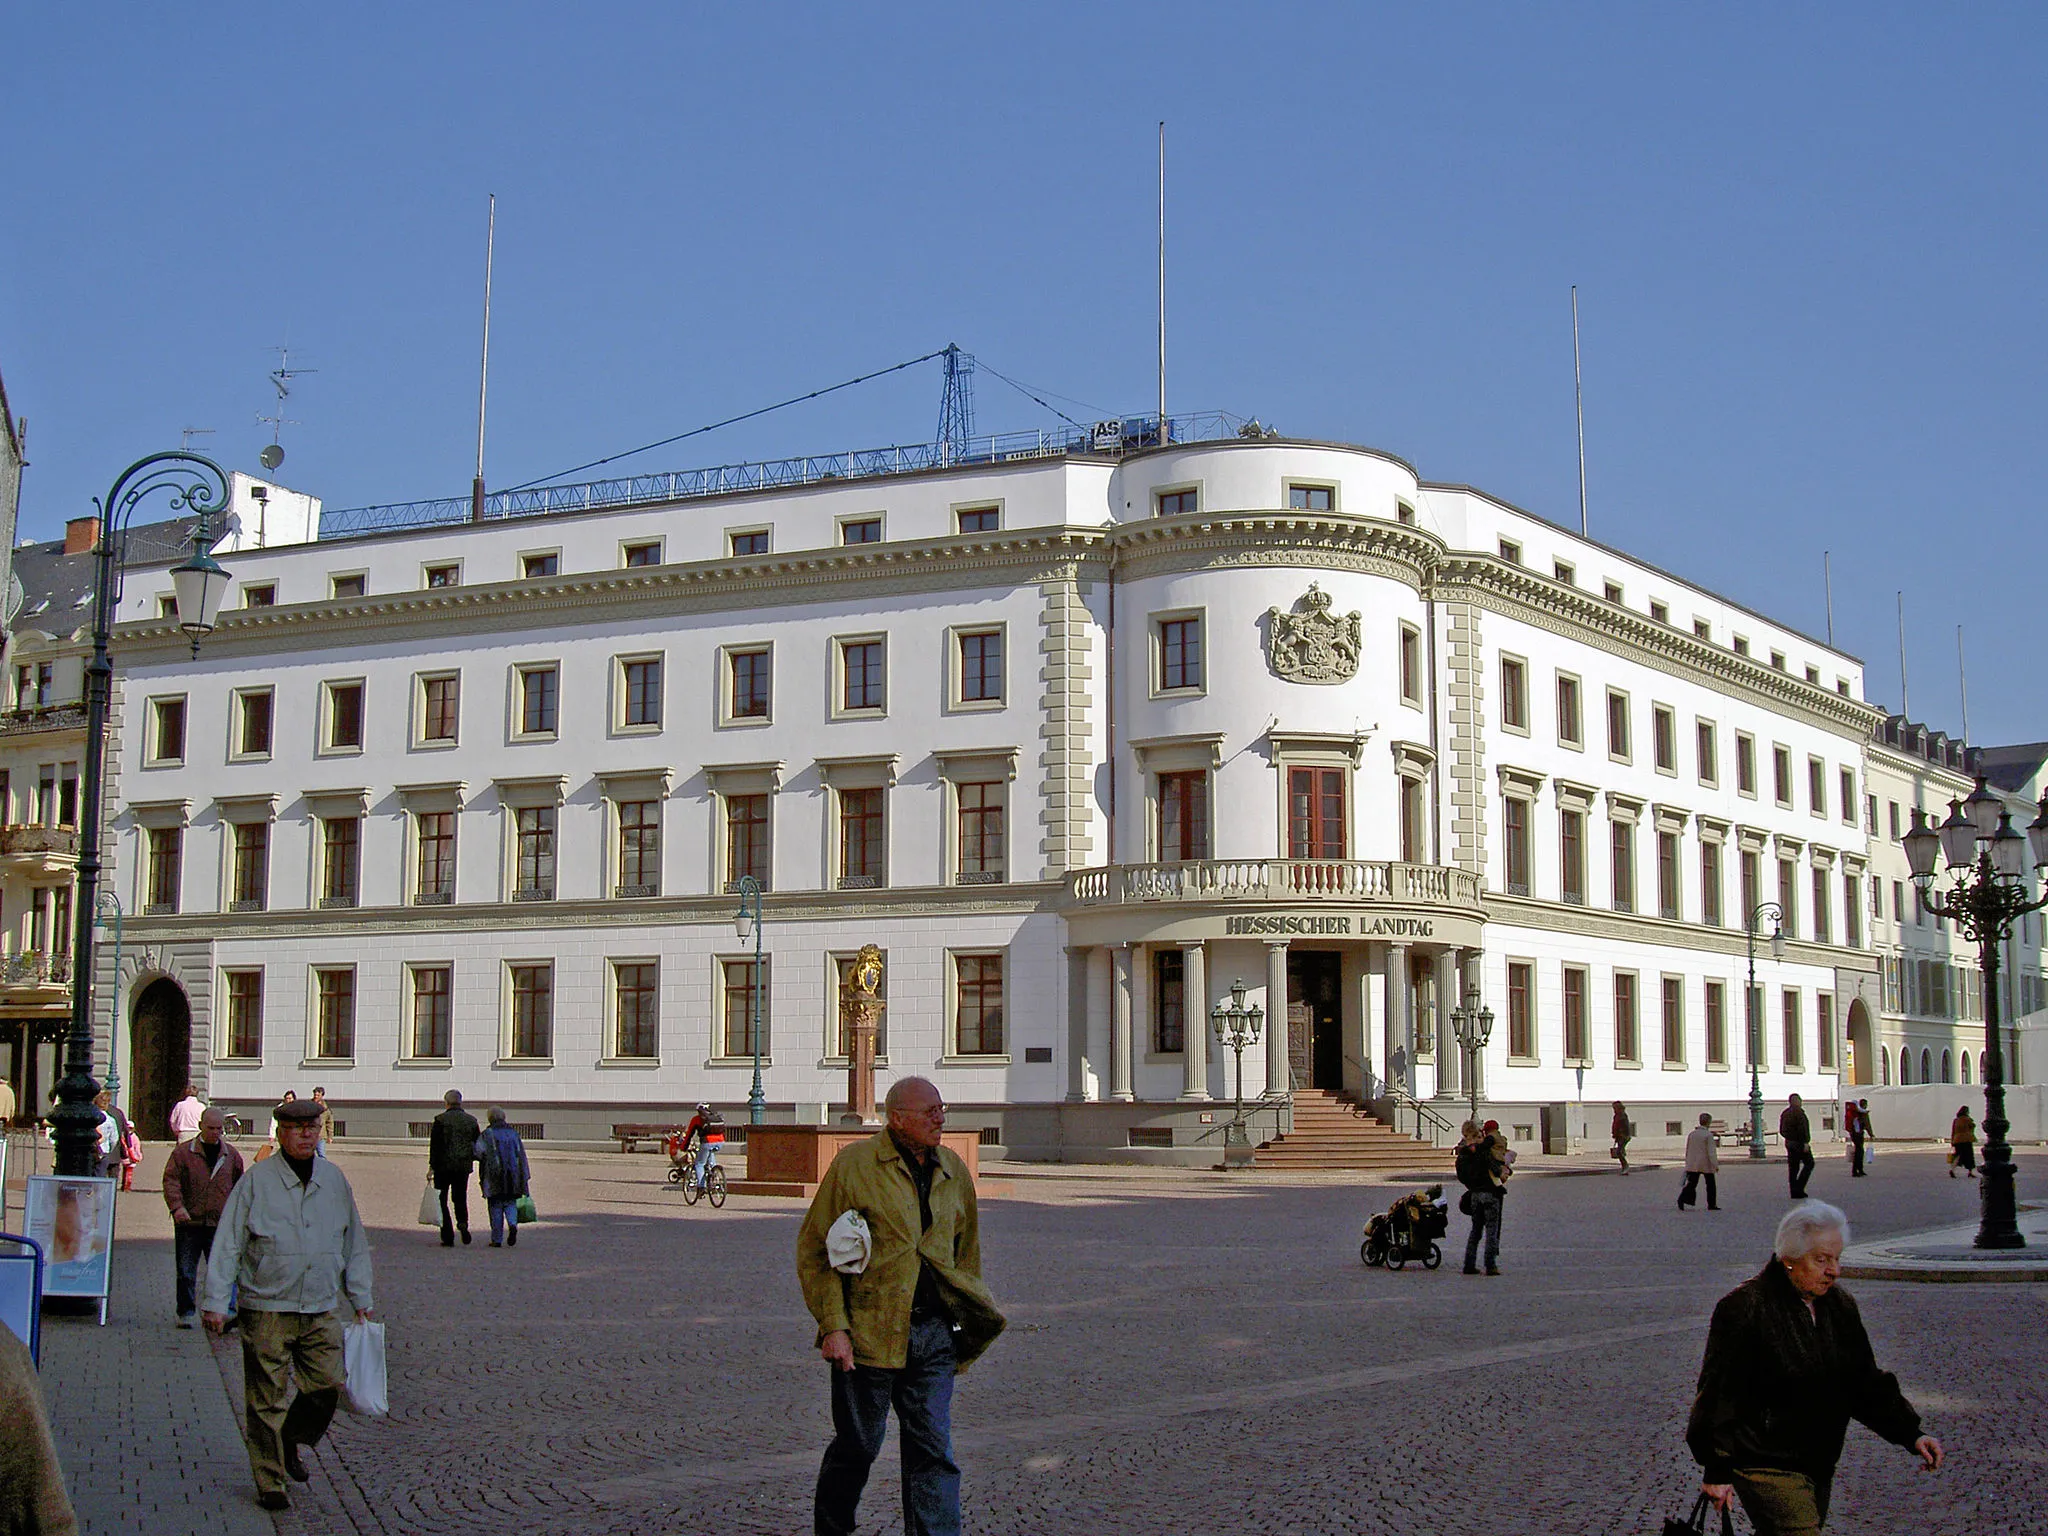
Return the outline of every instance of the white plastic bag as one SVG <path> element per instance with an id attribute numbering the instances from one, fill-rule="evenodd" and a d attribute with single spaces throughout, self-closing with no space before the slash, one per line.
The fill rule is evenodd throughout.
<path id="1" fill-rule="evenodd" d="M 870 1229 L 861 1212 L 855 1208 L 849 1208 L 833 1223 L 826 1236 L 826 1250 L 828 1261 L 836 1272 L 856 1276 L 864 1273 L 873 1249 Z"/>
<path id="2" fill-rule="evenodd" d="M 367 1416 L 384 1416 L 388 1411 L 384 1323 L 375 1320 L 367 1322 L 352 1322 L 344 1325 L 345 1404 L 352 1412 Z"/>

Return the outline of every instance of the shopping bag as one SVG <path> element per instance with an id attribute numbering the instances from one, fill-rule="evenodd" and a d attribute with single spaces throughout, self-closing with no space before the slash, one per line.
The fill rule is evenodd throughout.
<path id="1" fill-rule="evenodd" d="M 859 1209 L 849 1208 L 835 1220 L 826 1235 L 826 1254 L 831 1267 L 842 1274 L 857 1275 L 864 1273 L 872 1253 L 871 1229 Z"/>
<path id="2" fill-rule="evenodd" d="M 537 1209 L 530 1195 L 521 1195 L 515 1202 L 518 1223 L 524 1225 L 537 1222 Z"/>
<path id="3" fill-rule="evenodd" d="M 424 1189 L 418 1213 L 418 1224 L 433 1227 L 442 1225 L 438 1192 L 430 1181 Z"/>
<path id="4" fill-rule="evenodd" d="M 384 1416 L 388 1411 L 385 1338 L 385 1325 L 380 1321 L 367 1321 L 344 1324 L 345 1402 L 351 1411 L 365 1416 Z"/>
<path id="5" fill-rule="evenodd" d="M 1691 1515 L 1685 1519 L 1667 1518 L 1662 1525 L 1661 1536 L 1709 1536 L 1710 1502 L 1705 1494 L 1701 1493 L 1694 1504 Z M 1733 1536 L 1732 1521 L 1728 1510 L 1720 1510 L 1720 1530 L 1723 1536 Z"/>

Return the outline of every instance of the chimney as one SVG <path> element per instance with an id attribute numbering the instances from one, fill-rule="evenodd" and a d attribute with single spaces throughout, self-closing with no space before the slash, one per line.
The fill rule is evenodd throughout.
<path id="1" fill-rule="evenodd" d="M 67 520 L 65 526 L 64 555 L 68 557 L 92 553 L 97 546 L 100 522 L 98 516 L 87 516 Z"/>

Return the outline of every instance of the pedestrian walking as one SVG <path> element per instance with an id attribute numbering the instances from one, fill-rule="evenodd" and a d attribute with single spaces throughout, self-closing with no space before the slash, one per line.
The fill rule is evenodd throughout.
<path id="1" fill-rule="evenodd" d="M 199 1096 L 195 1086 L 187 1084 L 182 1098 L 171 1107 L 167 1117 L 172 1139 L 179 1144 L 190 1142 L 197 1135 L 206 1105 Z"/>
<path id="2" fill-rule="evenodd" d="M 1849 1104 L 1845 1122 L 1850 1132 L 1852 1156 L 1852 1177 L 1866 1177 L 1866 1143 L 1876 1140 L 1866 1097 Z"/>
<path id="3" fill-rule="evenodd" d="M 65 1476 L 56 1451 L 35 1360 L 10 1327 L 0 1326 L 0 1531 L 27 1536 L 78 1536 L 79 1526 L 66 1490 Z"/>
<path id="4" fill-rule="evenodd" d="M 284 1480 L 308 1481 L 300 1450 L 320 1440 L 332 1418 L 346 1375 L 343 1356 L 344 1311 L 363 1322 L 372 1316 L 372 1263 L 367 1239 L 351 1188 L 332 1160 L 316 1157 L 320 1109 L 297 1101 L 278 1105 L 279 1154 L 255 1165 L 236 1185 L 222 1211 L 204 1291 L 203 1320 L 209 1332 L 224 1332 L 231 1290 L 237 1289 L 243 1359 L 248 1449 L 260 1507 L 273 1511 L 290 1507 Z M 295 1376 L 298 1391 L 287 1409 L 287 1388 Z"/>
<path id="5" fill-rule="evenodd" d="M 246 1171 L 240 1152 L 224 1140 L 224 1115 L 210 1107 L 202 1112 L 194 1139 L 174 1147 L 162 1175 L 162 1193 L 174 1223 L 176 1327 L 191 1328 L 196 1308 L 196 1278 L 200 1260 L 209 1258 L 221 1216 L 231 1192 Z"/>
<path id="6" fill-rule="evenodd" d="M 1627 1175 L 1630 1170 L 1626 1149 L 1633 1137 L 1634 1127 L 1623 1101 L 1615 1100 L 1612 1106 L 1611 1134 L 1612 1140 L 1611 1154 L 1619 1162 L 1621 1174 Z"/>
<path id="7" fill-rule="evenodd" d="M 439 1194 L 441 1246 L 453 1246 L 457 1229 L 465 1246 L 471 1242 L 468 1202 L 469 1187 L 481 1129 L 476 1119 L 462 1108 L 462 1094 L 453 1088 L 444 1093 L 444 1110 L 431 1125 L 429 1143 L 429 1177 Z"/>
<path id="8" fill-rule="evenodd" d="M 1695 1129 L 1689 1133 L 1686 1141 L 1683 1185 L 1677 1199 L 1677 1209 L 1684 1210 L 1696 1203 L 1699 1183 L 1705 1180 L 1708 1210 L 1719 1210 L 1717 1194 L 1718 1152 L 1717 1138 L 1711 1127 L 1711 1113 L 1701 1112 Z"/>
<path id="9" fill-rule="evenodd" d="M 1809 1120 L 1798 1093 L 1792 1093 L 1779 1119 L 1779 1133 L 1786 1152 L 1790 1198 L 1805 1199 L 1808 1182 L 1815 1166 L 1811 1148 L 1812 1133 Z"/>
<path id="10" fill-rule="evenodd" d="M 17 1097 L 12 1084 L 4 1075 L 0 1075 L 0 1132 L 13 1124 L 17 1110 Z"/>
<path id="11" fill-rule="evenodd" d="M 124 1189 L 132 1183 L 130 1156 L 133 1135 L 131 1125 L 123 1111 L 115 1104 L 110 1091 L 102 1090 L 92 1101 L 102 1114 L 99 1154 L 99 1177 L 120 1180 Z"/>
<path id="12" fill-rule="evenodd" d="M 1952 1123 L 1948 1138 L 1951 1146 L 1949 1177 L 1954 1178 L 1956 1166 L 1961 1166 L 1970 1178 L 1975 1178 L 1975 1161 L 1976 1125 L 1967 1105 L 1961 1105 Z"/>
<path id="13" fill-rule="evenodd" d="M 941 1144 L 946 1107 L 935 1084 L 913 1076 L 893 1083 L 886 1098 L 887 1125 L 881 1132 L 844 1150 L 827 1171 L 797 1237 L 797 1273 L 809 1309 L 817 1323 L 816 1345 L 829 1370 L 834 1435 L 821 1463 L 813 1499 L 816 1536 L 849 1536 L 893 1406 L 901 1445 L 905 1530 L 923 1536 L 956 1536 L 961 1529 L 960 1474 L 950 1443 L 953 1378 L 986 1350 L 1006 1324 L 981 1276 L 976 1195 L 964 1162 Z M 865 1221 L 866 1242 L 843 1242 L 854 1212 Z"/>
<path id="14" fill-rule="evenodd" d="M 475 1144 L 480 1161 L 480 1181 L 487 1203 L 492 1235 L 490 1247 L 516 1246 L 518 1239 L 518 1201 L 530 1194 L 530 1168 L 521 1137 L 508 1123 L 504 1109 L 493 1106 L 487 1113 L 489 1125 Z"/>
<path id="15" fill-rule="evenodd" d="M 317 1085 L 312 1092 L 312 1101 L 319 1106 L 321 1112 L 318 1127 L 318 1144 L 316 1155 L 326 1156 L 334 1133 L 334 1114 L 327 1101 L 325 1088 Z"/>
<path id="16" fill-rule="evenodd" d="M 1466 1275 L 1480 1274 L 1478 1263 L 1482 1235 L 1485 1240 L 1485 1274 L 1499 1275 L 1498 1260 L 1505 1183 L 1509 1170 L 1490 1133 L 1469 1119 L 1462 1127 L 1462 1138 L 1455 1155 L 1455 1173 L 1466 1192 L 1460 1206 L 1471 1218 L 1463 1268 Z"/>
<path id="17" fill-rule="evenodd" d="M 281 1124 L 278 1111 L 274 1110 L 271 1121 L 271 1132 L 270 1139 L 274 1147 L 281 1145 Z M 297 1096 L 294 1090 L 288 1089 L 283 1092 L 279 1107 L 297 1103 Z"/>
<path id="18" fill-rule="evenodd" d="M 1714 1310 L 1686 1438 L 1703 1471 L 1702 1492 L 1724 1512 L 1739 1498 L 1758 1536 L 1808 1536 L 1823 1527 L 1849 1420 L 1853 1417 L 1890 1442 L 1916 1452 L 1927 1471 L 1941 1468 L 1943 1452 L 1889 1372 L 1879 1371 L 1855 1301 L 1839 1287 L 1840 1257 L 1850 1235 L 1846 1216 L 1833 1206 L 1812 1200 L 1790 1210 L 1778 1224 L 1773 1255 L 1758 1275 L 1722 1298 Z"/>

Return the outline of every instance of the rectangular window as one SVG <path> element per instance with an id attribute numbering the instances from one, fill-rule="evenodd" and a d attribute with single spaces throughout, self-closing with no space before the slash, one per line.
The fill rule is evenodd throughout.
<path id="1" fill-rule="evenodd" d="M 1209 857 L 1207 792 L 1208 775 L 1201 771 L 1161 773 L 1158 778 L 1159 803 L 1158 856 L 1162 861 L 1182 861 L 1201 860 Z"/>
<path id="2" fill-rule="evenodd" d="M 1736 754 L 1736 786 L 1738 794 L 1754 798 L 1757 792 L 1755 746 L 1753 738 L 1739 731 L 1735 736 Z"/>
<path id="3" fill-rule="evenodd" d="M 1778 875 L 1778 901 L 1783 910 L 1782 922 L 1785 935 L 1789 939 L 1795 937 L 1798 930 L 1796 864 L 1789 860 L 1780 860 Z"/>
<path id="4" fill-rule="evenodd" d="M 1197 618 L 1163 620 L 1159 626 L 1160 668 L 1159 673 L 1161 690 L 1198 689 L 1204 687 L 1204 669 L 1201 619 Z"/>
<path id="5" fill-rule="evenodd" d="M 1557 734 L 1559 743 L 1575 747 L 1583 745 L 1580 683 L 1578 678 L 1565 674 L 1559 674 L 1556 680 L 1557 712 Z"/>
<path id="6" fill-rule="evenodd" d="M 426 566 L 423 572 L 423 583 L 426 588 L 431 589 L 451 588 L 460 584 L 460 565 L 451 563 Z"/>
<path id="7" fill-rule="evenodd" d="M 734 532 L 729 537 L 731 553 L 735 557 L 763 556 L 770 552 L 770 530 L 762 529 L 748 531 Z"/>
<path id="8" fill-rule="evenodd" d="M 1774 794 L 1777 805 L 1790 809 L 1793 804 L 1793 791 L 1791 757 L 1789 749 L 1781 745 L 1774 745 L 1772 752 L 1774 779 Z"/>
<path id="9" fill-rule="evenodd" d="M 1656 623 L 1669 624 L 1669 609 L 1666 603 L 1653 600 L 1649 606 L 1650 616 Z"/>
<path id="10" fill-rule="evenodd" d="M 1756 851 L 1744 849 L 1739 855 L 1739 873 L 1741 912 L 1745 927 L 1760 902 L 1760 856 Z"/>
<path id="11" fill-rule="evenodd" d="M 1586 865 L 1584 843 L 1584 813 L 1573 808 L 1560 811 L 1560 897 L 1566 903 L 1584 905 L 1586 900 Z"/>
<path id="12" fill-rule="evenodd" d="M 1293 767 L 1289 769 L 1289 857 L 1295 859 L 1339 859 L 1345 857 L 1346 839 L 1345 770 L 1337 768 Z"/>
<path id="13" fill-rule="evenodd" d="M 885 790 L 879 787 L 841 789 L 838 793 L 840 844 L 839 887 L 853 889 L 880 887 L 885 881 Z"/>
<path id="14" fill-rule="evenodd" d="M 1428 825 L 1425 808 L 1425 787 L 1422 779 L 1404 776 L 1399 779 L 1399 831 L 1401 860 L 1410 863 L 1427 862 L 1427 841 Z"/>
<path id="15" fill-rule="evenodd" d="M 1004 1053 L 1003 956 L 999 954 L 956 955 L 954 959 L 956 978 L 956 1054 L 961 1056 L 1000 1055 Z"/>
<path id="16" fill-rule="evenodd" d="M 1718 785 L 1717 731 L 1714 723 L 1702 720 L 1696 723 L 1696 764 L 1699 783 L 1711 787 Z"/>
<path id="17" fill-rule="evenodd" d="M 263 971 L 258 969 L 228 971 L 224 975 L 227 999 L 225 1051 L 227 1057 L 245 1060 L 259 1060 L 262 1054 Z"/>
<path id="18" fill-rule="evenodd" d="M 883 535 L 883 523 L 881 517 L 866 517 L 846 520 L 840 524 L 842 544 L 848 546 L 861 544 L 881 542 Z"/>
<path id="19" fill-rule="evenodd" d="M 735 889 L 743 878 L 751 877 L 764 890 L 769 887 L 769 797 L 765 794 L 737 794 L 725 796 L 726 873 L 727 889 Z"/>
<path id="20" fill-rule="evenodd" d="M 1891 840 L 1896 842 L 1901 840 L 1901 810 L 1899 802 L 1891 800 L 1888 804 L 1888 816 L 1889 836 Z"/>
<path id="21" fill-rule="evenodd" d="M 331 682 L 326 686 L 327 724 L 325 747 L 330 751 L 349 751 L 362 749 L 364 737 L 364 685 L 361 681 Z"/>
<path id="22" fill-rule="evenodd" d="M 420 741 L 432 743 L 453 743 L 458 739 L 460 687 L 458 674 L 447 674 L 420 677 Z"/>
<path id="23" fill-rule="evenodd" d="M 1625 762 L 1631 759 L 1631 741 L 1628 695 L 1610 689 L 1606 696 L 1608 748 L 1610 757 Z"/>
<path id="24" fill-rule="evenodd" d="M 515 813 L 516 846 L 515 901 L 554 900 L 556 886 L 556 850 L 557 808 L 553 806 L 519 807 Z"/>
<path id="25" fill-rule="evenodd" d="M 1402 624 L 1399 629 L 1397 668 L 1401 698 L 1404 703 L 1419 706 L 1422 701 L 1422 649 L 1420 632 L 1412 625 Z"/>
<path id="26" fill-rule="evenodd" d="M 1292 509 L 1322 511 L 1334 510 L 1334 488 L 1328 486 L 1290 485 L 1288 490 L 1289 498 L 1288 506 Z"/>
<path id="27" fill-rule="evenodd" d="M 1832 943 L 1832 926 L 1829 905 L 1829 880 L 1827 872 L 1819 867 L 1812 870 L 1812 912 L 1814 942 L 1825 944 Z"/>
<path id="28" fill-rule="evenodd" d="M 1843 766 L 1838 773 L 1839 803 L 1839 815 L 1844 824 L 1854 825 L 1856 814 L 1855 769 Z"/>
<path id="29" fill-rule="evenodd" d="M 552 1057 L 553 985 L 552 965 L 547 962 L 510 965 L 512 997 L 510 1052 L 511 1058 L 548 1060 Z"/>
<path id="30" fill-rule="evenodd" d="M 1680 919 L 1680 867 L 1679 840 L 1676 832 L 1658 831 L 1657 836 L 1659 916 L 1671 920 Z"/>
<path id="31" fill-rule="evenodd" d="M 1835 1048 L 1832 993 L 1821 992 L 1816 995 L 1815 1021 L 1816 1025 L 1817 1065 L 1821 1070 L 1832 1070 L 1835 1066 Z"/>
<path id="32" fill-rule="evenodd" d="M 1621 583 L 1606 580 L 1603 584 L 1603 596 L 1610 604 L 1621 605 L 1624 601 L 1624 589 Z"/>
<path id="33" fill-rule="evenodd" d="M 841 680 L 841 707 L 844 712 L 882 711 L 886 704 L 885 681 L 885 645 L 880 639 L 840 642 Z"/>
<path id="34" fill-rule="evenodd" d="M 1576 586 L 1576 571 L 1574 565 L 1561 560 L 1554 560 L 1553 565 L 1554 579 L 1560 583 L 1569 586 Z"/>
<path id="35" fill-rule="evenodd" d="M 165 594 L 159 596 L 157 600 L 158 608 L 158 618 L 175 621 L 179 618 L 178 601 L 175 595 Z"/>
<path id="36" fill-rule="evenodd" d="M 1500 661 L 1501 703 L 1501 721 L 1503 728 L 1523 732 L 1528 730 L 1528 710 L 1525 663 L 1519 658 L 1503 656 Z"/>
<path id="37" fill-rule="evenodd" d="M 1826 764 L 1821 758 L 1809 758 L 1808 775 L 1809 811 L 1814 816 L 1825 817 L 1828 813 L 1826 777 Z"/>
<path id="38" fill-rule="evenodd" d="M 657 800 L 617 802 L 618 858 L 615 896 L 625 898 L 656 896 L 661 892 L 661 802 Z"/>
<path id="39" fill-rule="evenodd" d="M 622 565 L 627 568 L 652 567 L 662 564 L 663 545 L 659 540 L 630 542 L 623 544 L 621 549 Z"/>
<path id="40" fill-rule="evenodd" d="M 1792 989 L 1784 989 L 1782 993 L 1782 1016 L 1783 1060 L 1788 1069 L 1803 1066 L 1803 1034 L 1801 1022 L 1801 993 Z"/>
<path id="41" fill-rule="evenodd" d="M 1675 714 L 1668 706 L 1653 705 L 1653 743 L 1654 765 L 1657 770 L 1668 773 L 1676 773 Z"/>
<path id="42" fill-rule="evenodd" d="M 360 573 L 331 576 L 330 589 L 331 598 L 337 600 L 361 599 L 366 593 L 366 577 Z"/>
<path id="43" fill-rule="evenodd" d="M 768 957 L 763 956 L 758 990 L 755 963 L 750 959 L 722 961 L 724 1055 L 730 1058 L 752 1057 L 758 1048 L 763 1057 L 769 1053 L 767 1008 Z"/>
<path id="44" fill-rule="evenodd" d="M 416 840 L 416 874 L 414 903 L 426 905 L 452 902 L 455 871 L 455 814 L 451 812 L 415 812 Z"/>
<path id="45" fill-rule="evenodd" d="M 1684 989 L 1682 978 L 1666 977 L 1662 979 L 1662 1042 L 1663 1060 L 1668 1063 L 1682 1064 L 1685 1058 Z"/>
<path id="46" fill-rule="evenodd" d="M 447 1060 L 452 1055 L 452 971 L 446 965 L 414 965 L 409 967 L 411 1003 L 410 1059 Z"/>
<path id="47" fill-rule="evenodd" d="M 1637 978 L 1633 973 L 1617 972 L 1614 976 L 1614 1042 L 1616 1061 L 1632 1063 L 1639 1061 L 1639 1028 Z"/>
<path id="48" fill-rule="evenodd" d="M 1510 1057 L 1522 1060 L 1536 1059 L 1537 1049 L 1533 1003 L 1533 966 L 1525 962 L 1510 962 L 1507 968 L 1508 1040 Z"/>
<path id="49" fill-rule="evenodd" d="M 542 579 L 555 577 L 559 572 L 559 552 L 540 552 L 521 555 L 521 572 L 524 579 Z"/>
<path id="50" fill-rule="evenodd" d="M 321 818 L 321 908 L 353 908 L 359 903 L 360 838 L 361 818 L 351 816 Z"/>
<path id="51" fill-rule="evenodd" d="M 1196 489 L 1187 488 L 1178 490 L 1160 492 L 1156 497 L 1157 515 L 1164 517 L 1193 513 L 1198 510 L 1198 493 Z"/>
<path id="52" fill-rule="evenodd" d="M 1162 1054 L 1182 1053 L 1186 1046 L 1187 1002 L 1185 991 L 1185 952 L 1176 947 L 1164 947 L 1153 950 L 1153 998 L 1154 1006 L 1153 1033 L 1153 1051 Z"/>
<path id="53" fill-rule="evenodd" d="M 1530 802 L 1510 796 L 1503 801 L 1504 865 L 1506 888 L 1509 894 L 1527 896 L 1530 892 Z"/>
<path id="54" fill-rule="evenodd" d="M 273 694 L 268 688 L 237 692 L 237 706 L 236 755 L 242 757 L 268 757 L 272 748 L 272 728 Z"/>
<path id="55" fill-rule="evenodd" d="M 1843 909 L 1845 929 L 1844 942 L 1848 948 L 1862 948 L 1862 907 L 1859 886 L 1859 877 L 1852 873 L 1845 873 L 1842 878 Z"/>
<path id="56" fill-rule="evenodd" d="M 1700 849 L 1701 885 L 1701 923 L 1717 927 L 1723 924 L 1723 909 L 1722 844 L 1703 840 Z"/>
<path id="57" fill-rule="evenodd" d="M 1622 912 L 1635 911 L 1634 826 L 1628 822 L 1616 821 L 1611 824 L 1611 866 L 1613 909 Z"/>
<path id="58" fill-rule="evenodd" d="M 1000 702 L 1004 696 L 1002 635 L 1000 631 L 979 631 L 958 634 L 958 657 L 959 697 L 964 702 Z"/>
<path id="59" fill-rule="evenodd" d="M 177 913 L 180 899 L 183 827 L 172 826 L 147 828 L 148 843 L 146 911 L 152 915 Z"/>
<path id="60" fill-rule="evenodd" d="M 1001 883 L 1006 877 L 1006 839 L 1005 835 L 1006 785 L 1002 781 L 958 783 L 955 787 L 959 868 L 956 881 L 963 884 Z"/>
<path id="61" fill-rule="evenodd" d="M 659 657 L 628 659 L 621 662 L 622 700 L 622 724 L 626 727 L 659 727 L 662 719 L 662 661 Z"/>
<path id="62" fill-rule="evenodd" d="M 1564 1041 L 1564 1054 L 1568 1064 L 1588 1062 L 1590 1057 L 1587 1024 L 1587 971 L 1581 967 L 1565 966 L 1562 975 L 1562 994 Z"/>
<path id="63" fill-rule="evenodd" d="M 269 823 L 262 821 L 233 823 L 233 844 L 231 889 L 232 911 L 262 911 L 267 906 Z"/>
<path id="64" fill-rule="evenodd" d="M 554 736 L 558 730 L 559 671 L 555 665 L 522 667 L 518 672 L 520 734 L 528 736 Z"/>
<path id="65" fill-rule="evenodd" d="M 614 1029 L 613 1056 L 619 1059 L 654 1059 L 658 1053 L 658 967 L 653 961 L 613 962 L 614 1004 Z"/>
<path id="66" fill-rule="evenodd" d="M 1704 1004 L 1707 1063 L 1713 1066 L 1724 1066 L 1728 1064 L 1725 1000 L 1725 983 L 1718 980 L 1709 980 L 1704 983 Z"/>
<path id="67" fill-rule="evenodd" d="M 348 1060 L 354 1057 L 355 1031 L 355 973 L 352 967 L 317 968 L 315 973 L 317 990 L 315 1055 L 324 1060 Z"/>
<path id="68" fill-rule="evenodd" d="M 993 532 L 1000 530 L 1000 509 L 996 507 L 962 508 L 956 514 L 957 530 L 962 534 Z"/>
<path id="69" fill-rule="evenodd" d="M 1518 542 L 1502 538 L 1499 542 L 1499 551 L 1501 559 L 1509 564 L 1518 565 L 1522 564 L 1522 547 Z"/>

